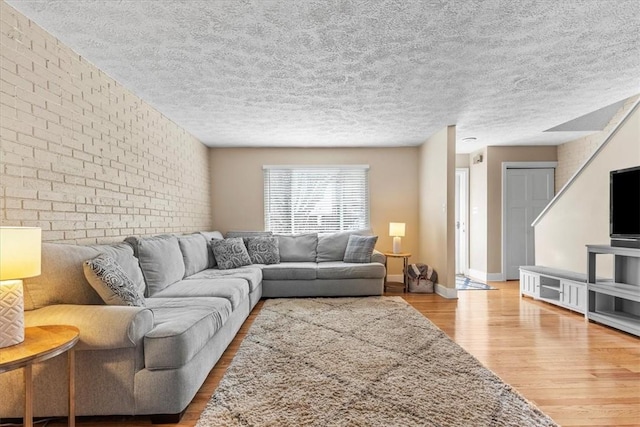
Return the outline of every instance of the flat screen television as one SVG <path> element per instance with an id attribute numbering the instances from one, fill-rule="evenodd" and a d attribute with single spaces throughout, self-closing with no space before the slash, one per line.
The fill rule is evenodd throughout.
<path id="1" fill-rule="evenodd" d="M 640 240 L 640 166 L 611 171 L 610 174 L 610 236 L 612 240 L 612 246 L 628 246 L 620 241 L 630 241 L 630 246 L 635 247 Z"/>

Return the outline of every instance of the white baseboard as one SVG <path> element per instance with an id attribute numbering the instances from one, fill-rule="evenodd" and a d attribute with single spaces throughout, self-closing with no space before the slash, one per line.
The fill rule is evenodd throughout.
<path id="1" fill-rule="evenodd" d="M 488 274 L 487 275 L 487 280 L 490 281 L 505 281 L 505 277 L 503 273 L 490 273 Z"/>
<path id="2" fill-rule="evenodd" d="M 486 283 L 487 277 L 487 276 L 486 272 L 472 269 L 468 269 L 468 276 L 472 279 L 482 282 Z"/>
<path id="3" fill-rule="evenodd" d="M 457 289 L 453 288 L 449 288 L 444 286 L 440 284 L 436 284 L 436 288 L 435 291 L 436 293 L 444 298 L 449 299 L 457 299 Z"/>
<path id="4" fill-rule="evenodd" d="M 487 283 L 487 281 L 504 281 L 504 273 L 487 273 L 483 271 L 475 270 L 471 269 L 468 271 L 468 275 L 470 278 L 480 282 Z"/>

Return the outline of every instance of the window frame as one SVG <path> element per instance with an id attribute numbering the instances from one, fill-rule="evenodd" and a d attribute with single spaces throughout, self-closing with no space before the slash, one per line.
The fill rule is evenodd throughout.
<path id="1" fill-rule="evenodd" d="M 331 233 L 343 231 L 353 231 L 365 229 L 371 229 L 369 170 L 370 166 L 366 164 L 333 164 L 329 165 L 263 165 L 263 177 L 264 229 L 279 234 L 322 233 Z M 345 179 L 338 176 L 343 172 L 352 173 L 363 171 L 363 181 L 352 180 L 351 182 L 343 182 L 338 190 L 339 194 L 343 196 L 345 191 L 351 190 L 347 184 L 364 185 L 364 191 L 357 205 L 361 204 L 365 215 L 360 224 L 353 224 L 353 217 L 348 221 L 344 203 L 333 203 L 329 205 L 332 209 L 338 208 L 339 226 L 331 229 L 319 225 L 316 230 L 306 224 L 296 229 L 295 213 L 292 208 L 296 203 L 291 203 L 291 222 L 286 230 L 281 227 L 277 227 L 273 218 L 277 214 L 272 207 L 274 203 L 272 197 L 273 192 L 272 188 L 276 185 L 283 185 L 283 181 L 277 184 L 271 172 L 282 173 L 289 170 L 307 174 L 327 172 L 334 172 L 336 179 Z M 278 194 L 293 200 L 293 187 L 287 194 L 286 190 Z M 314 209 L 320 204 L 316 201 Z M 328 174 L 327 179 L 332 179 Z"/>

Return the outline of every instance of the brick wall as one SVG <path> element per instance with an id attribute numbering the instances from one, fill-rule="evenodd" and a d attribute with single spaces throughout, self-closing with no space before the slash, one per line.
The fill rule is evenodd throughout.
<path id="1" fill-rule="evenodd" d="M 211 218 L 208 149 L 195 138 L 18 12 L 0 0 L 0 224 L 5 225 L 37 226 L 43 229 L 43 240 L 95 243 L 119 240 L 129 235 L 187 232 L 210 228 Z"/>
<path id="2" fill-rule="evenodd" d="M 555 172 L 555 192 L 558 193 L 569 180 L 573 176 L 601 145 L 634 104 L 639 96 L 633 96 L 626 101 L 621 109 L 614 115 L 605 128 L 601 131 L 573 141 L 559 145 L 557 148 L 558 165 Z"/>

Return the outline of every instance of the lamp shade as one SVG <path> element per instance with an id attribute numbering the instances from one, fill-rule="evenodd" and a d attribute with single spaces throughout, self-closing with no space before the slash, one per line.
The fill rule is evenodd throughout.
<path id="1" fill-rule="evenodd" d="M 30 227 L 0 227 L 0 281 L 15 279 L 21 279 L 40 275 L 41 271 L 41 229 Z"/>
<path id="2" fill-rule="evenodd" d="M 389 236 L 400 237 L 404 237 L 405 235 L 405 223 L 399 223 L 391 222 L 389 225 Z"/>

